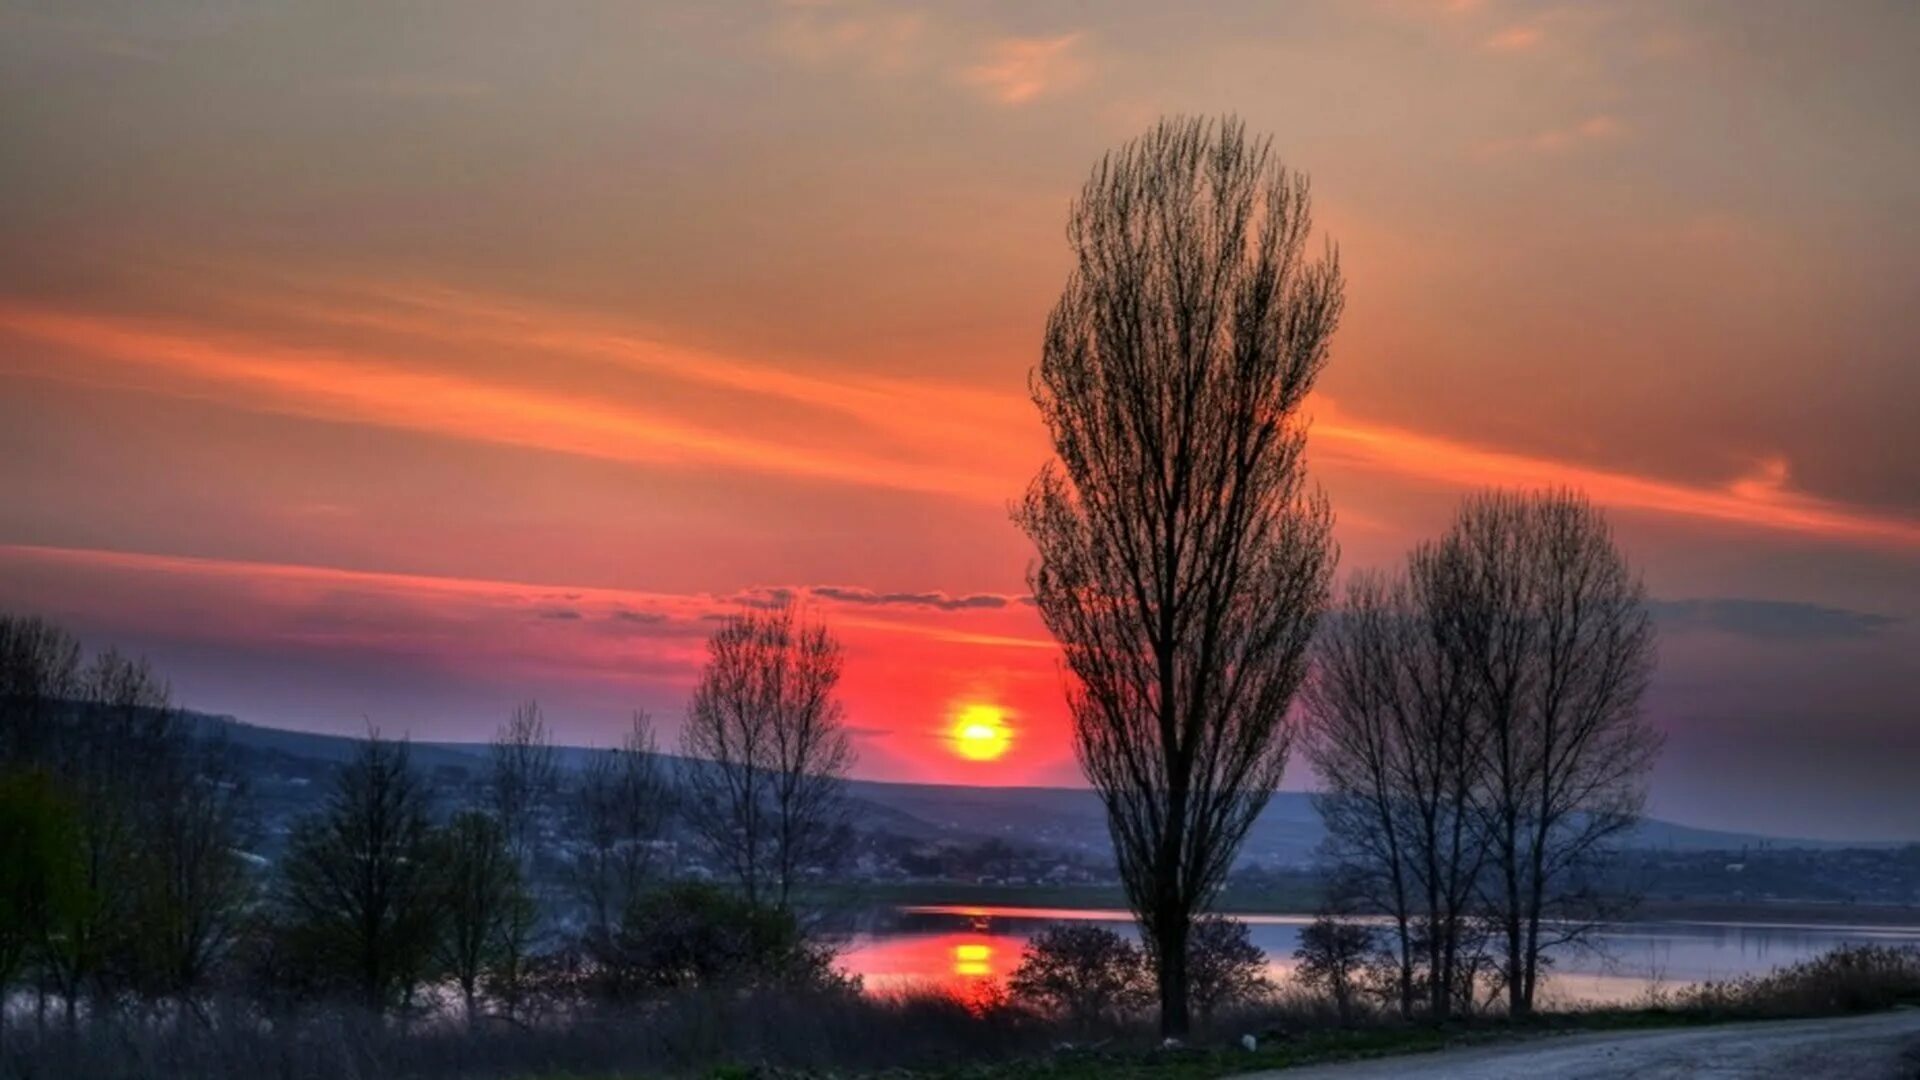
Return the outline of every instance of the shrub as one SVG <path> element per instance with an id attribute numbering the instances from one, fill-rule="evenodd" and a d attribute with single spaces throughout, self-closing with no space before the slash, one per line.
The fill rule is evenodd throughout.
<path id="1" fill-rule="evenodd" d="M 1263 950 L 1253 943 L 1248 925 L 1242 921 L 1219 915 L 1207 915 L 1195 921 L 1189 933 L 1188 948 L 1188 974 L 1190 998 L 1205 1025 L 1220 1008 L 1248 1004 L 1268 996 L 1275 988 L 1266 975 L 1267 957 Z"/>
<path id="2" fill-rule="evenodd" d="M 1301 984 L 1324 995 L 1333 1002 L 1342 1024 L 1351 1021 L 1357 982 L 1364 974 L 1377 947 L 1377 931 L 1372 926 L 1323 914 L 1302 930 L 1294 956 L 1299 963 L 1294 976 Z"/>
<path id="3" fill-rule="evenodd" d="M 1116 1021 L 1148 1004 L 1152 998 L 1152 983 L 1142 948 L 1109 928 L 1086 924 L 1063 924 L 1048 928 L 1029 942 L 1008 985 L 1013 997 L 1082 1025 Z"/>
<path id="4" fill-rule="evenodd" d="M 1706 982 L 1682 989 L 1672 996 L 1673 1004 L 1683 1010 L 1753 1016 L 1796 1016 L 1840 1014 L 1881 1009 L 1908 1002 L 1920 1002 L 1920 948 L 1871 945 L 1843 945 L 1817 957 L 1763 974 L 1732 980 Z"/>
<path id="5" fill-rule="evenodd" d="M 708 885 L 683 883 L 642 894 L 631 904 L 603 963 L 604 991 L 616 998 L 655 991 L 696 988 L 784 987 L 831 990 L 850 988 L 854 984 L 831 967 L 831 953 L 809 940 L 791 911 L 754 903 L 734 892 Z"/>

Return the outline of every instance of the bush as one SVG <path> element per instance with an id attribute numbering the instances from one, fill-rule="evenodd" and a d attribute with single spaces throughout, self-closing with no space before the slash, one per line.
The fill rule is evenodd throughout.
<path id="1" fill-rule="evenodd" d="M 1294 978 L 1303 985 L 1331 1000 L 1342 1023 L 1351 1022 L 1357 982 L 1363 977 L 1377 948 L 1377 931 L 1372 926 L 1323 914 L 1302 930 L 1294 956 L 1298 963 Z"/>
<path id="2" fill-rule="evenodd" d="M 1920 947 L 1893 947 L 1874 945 L 1848 945 L 1835 948 L 1826 954 L 1760 975 L 1731 980 L 1707 982 L 1684 988 L 1671 997 L 1680 1010 L 1759 1017 L 1829 1015 L 1869 1011 L 1920 1000 Z"/>
<path id="3" fill-rule="evenodd" d="M 1013 998 L 1066 1018 L 1081 1026 L 1115 1022 L 1147 1005 L 1152 999 L 1152 982 L 1142 949 L 1113 930 L 1089 924 L 1061 924 L 1044 930 L 1027 944 L 1020 964 L 1008 982 Z"/>
<path id="4" fill-rule="evenodd" d="M 676 989 L 774 987 L 835 991 L 858 986 L 831 967 L 832 954 L 809 940 L 791 911 L 753 903 L 737 893 L 709 885 L 680 883 L 638 896 L 628 909 L 603 962 L 603 990 L 612 998 Z"/>
<path id="5" fill-rule="evenodd" d="M 141 1012 L 82 1014 L 76 1027 L 15 1025 L 0 1042 L 0 1078 L 84 1077 L 95 1080 L 521 1080 L 536 1076 L 839 1075 L 888 1069 L 950 1069 L 958 1065 L 991 1065 L 1044 1052 L 1058 1031 L 1022 1010 L 1000 1009 L 977 1015 L 944 994 L 928 992 L 874 997 L 774 989 L 726 992 L 678 991 L 633 1007 L 576 1007 L 545 1020 L 488 1021 L 472 1026 L 455 1016 L 402 1023 L 357 1006 L 305 1003 L 268 1019 L 240 999 L 211 1002 L 206 1025 Z"/>
<path id="6" fill-rule="evenodd" d="M 1209 1023 L 1218 1009 L 1254 1003 L 1270 995 L 1275 988 L 1266 975 L 1267 956 L 1252 940 L 1249 927 L 1242 921 L 1219 915 L 1207 915 L 1195 921 L 1189 933 L 1188 952 L 1188 975 L 1191 1000 L 1204 1024 Z"/>

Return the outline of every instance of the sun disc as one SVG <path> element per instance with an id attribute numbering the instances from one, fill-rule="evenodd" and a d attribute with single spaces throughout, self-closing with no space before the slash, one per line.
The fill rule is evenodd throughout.
<path id="1" fill-rule="evenodd" d="M 989 761 L 1001 757 L 1009 747 L 1012 733 L 1006 724 L 1004 710 L 992 705 L 969 705 L 960 711 L 949 734 L 950 741 L 956 754 L 965 759 L 976 761 Z"/>

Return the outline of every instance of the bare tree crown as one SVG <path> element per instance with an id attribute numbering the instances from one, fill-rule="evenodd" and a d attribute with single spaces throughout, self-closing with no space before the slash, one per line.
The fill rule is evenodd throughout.
<path id="1" fill-rule="evenodd" d="M 1290 742 L 1286 718 L 1333 562 L 1328 505 L 1305 488 L 1305 431 L 1296 413 L 1322 367 L 1343 301 L 1337 257 L 1306 255 L 1311 223 L 1308 184 L 1275 161 L 1266 140 L 1249 138 L 1238 120 L 1173 119 L 1101 161 L 1072 209 L 1067 235 L 1077 261 L 1050 320 L 1031 390 L 1058 455 L 1037 477 L 1014 515 L 1039 549 L 1030 581 L 1043 619 L 1064 648 L 1078 757 L 1107 806 L 1123 877 L 1146 930 L 1183 937 L 1192 913 L 1221 882 L 1249 825 L 1280 780 Z M 1185 1033 L 1184 986 L 1175 991 L 1169 1034 Z M 1169 940 L 1157 954 L 1183 964 L 1184 943 Z"/>
<path id="2" fill-rule="evenodd" d="M 836 692 L 842 667 L 841 645 L 823 625 L 806 620 L 791 603 L 732 616 L 710 637 L 708 662 L 692 697 L 681 745 L 690 759 L 685 780 L 693 821 L 715 854 L 754 902 L 767 898 L 784 907 L 801 872 L 831 855 L 841 821 L 843 781 L 855 758 Z"/>

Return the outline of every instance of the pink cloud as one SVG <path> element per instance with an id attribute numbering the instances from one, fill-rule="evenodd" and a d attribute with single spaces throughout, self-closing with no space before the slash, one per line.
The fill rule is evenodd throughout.
<path id="1" fill-rule="evenodd" d="M 1086 66 L 1076 47 L 1081 37 L 1077 32 L 1049 38 L 1011 38 L 996 42 L 989 47 L 986 60 L 962 71 L 962 78 L 1002 105 L 1016 106 L 1077 85 L 1086 78 Z"/>

